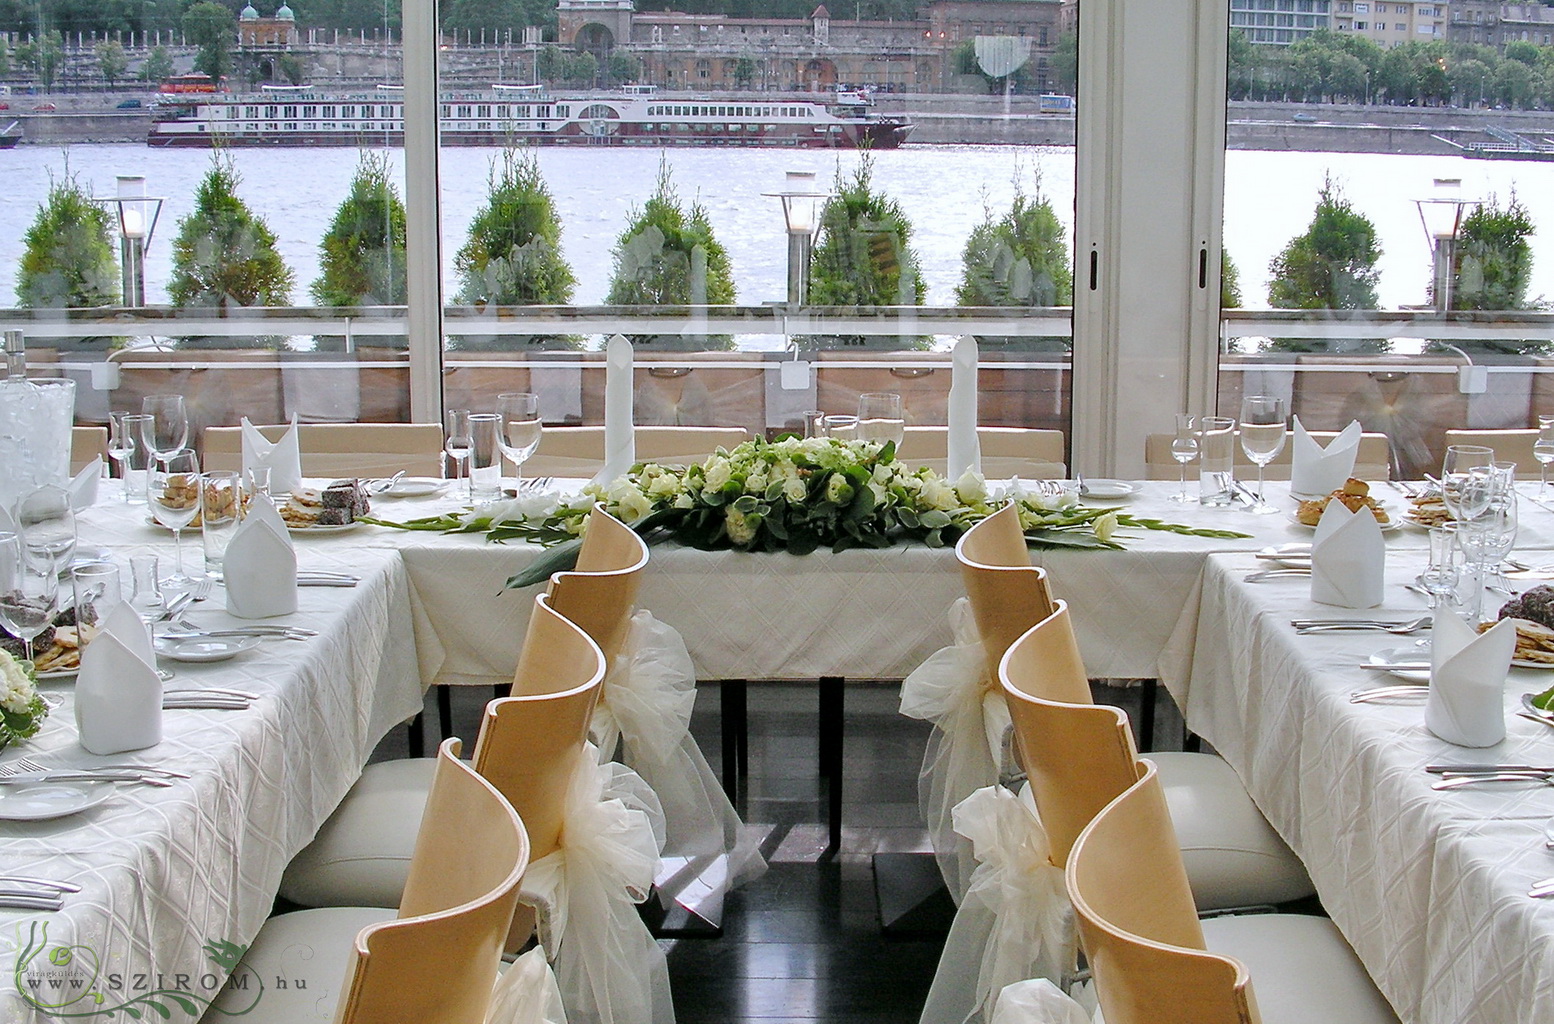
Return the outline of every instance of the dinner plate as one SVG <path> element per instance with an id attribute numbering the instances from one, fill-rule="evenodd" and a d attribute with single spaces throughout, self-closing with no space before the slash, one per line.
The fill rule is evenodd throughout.
<path id="1" fill-rule="evenodd" d="M 1080 490 L 1081 497 L 1102 500 L 1120 500 L 1129 498 L 1138 493 L 1141 488 L 1138 484 L 1129 481 L 1110 479 L 1090 479 L 1086 478 Z"/>
<path id="2" fill-rule="evenodd" d="M 0 819 L 13 820 L 44 820 L 76 813 L 103 802 L 114 794 L 114 784 L 110 782 L 35 782 L 0 786 Z"/>
<path id="3" fill-rule="evenodd" d="M 182 639 L 159 637 L 154 642 L 154 647 L 159 655 L 181 662 L 213 662 L 226 660 L 259 646 L 260 637 L 193 637 Z"/>
<path id="4" fill-rule="evenodd" d="M 329 534 L 345 532 L 359 528 L 364 524 L 358 520 L 343 524 L 311 524 L 307 525 L 287 523 L 288 529 L 291 533 L 304 534 Z"/>
<path id="5" fill-rule="evenodd" d="M 1381 666 L 1404 663 L 1430 662 L 1430 653 L 1428 649 L 1417 647 L 1383 649 L 1372 654 L 1367 658 L 1370 664 Z M 1430 677 L 1430 669 L 1400 669 L 1392 670 L 1388 673 L 1409 682 L 1428 684 Z"/>
<path id="6" fill-rule="evenodd" d="M 79 672 L 79 668 L 72 668 L 36 673 L 36 678 L 41 681 L 75 679 Z"/>
<path id="7" fill-rule="evenodd" d="M 1383 533 L 1395 531 L 1401 528 L 1402 522 L 1398 517 L 1389 511 L 1389 521 L 1385 523 L 1379 523 L 1380 528 Z M 1317 527 L 1300 522 L 1296 513 L 1292 512 L 1285 517 L 1289 523 L 1303 530 L 1314 532 Z"/>
<path id="8" fill-rule="evenodd" d="M 441 490 L 448 481 L 437 478 L 423 477 L 404 477 L 387 490 L 372 493 L 374 497 L 406 498 L 432 495 Z"/>

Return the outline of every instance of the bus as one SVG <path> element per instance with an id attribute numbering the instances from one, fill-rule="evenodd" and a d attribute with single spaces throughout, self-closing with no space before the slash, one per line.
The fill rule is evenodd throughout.
<path id="1" fill-rule="evenodd" d="M 1073 97 L 1060 94 L 1041 94 L 1038 99 L 1038 112 L 1044 114 L 1069 114 L 1075 111 L 1075 101 Z"/>
<path id="2" fill-rule="evenodd" d="M 224 75 L 219 81 L 215 81 L 208 75 L 201 73 L 188 73 L 167 78 L 162 81 L 159 87 L 159 92 L 165 94 L 210 94 L 227 91 L 227 80 Z"/>

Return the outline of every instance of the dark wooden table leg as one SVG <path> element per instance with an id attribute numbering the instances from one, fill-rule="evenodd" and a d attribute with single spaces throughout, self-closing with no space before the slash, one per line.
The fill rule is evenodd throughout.
<path id="1" fill-rule="evenodd" d="M 425 749 L 424 742 L 424 713 L 417 713 L 407 724 L 407 743 L 409 756 L 413 758 L 419 758 L 424 756 Z"/>
<path id="2" fill-rule="evenodd" d="M 447 685 L 437 685 L 437 702 L 439 722 L 441 733 L 441 739 L 445 740 L 452 735 L 451 687 Z"/>
<path id="3" fill-rule="evenodd" d="M 745 679 L 723 679 L 720 684 L 721 737 L 723 786 L 730 802 L 738 802 L 739 777 L 748 772 L 747 754 L 748 740 L 747 707 L 747 685 Z"/>
<path id="4" fill-rule="evenodd" d="M 834 853 L 840 851 L 842 834 L 843 765 L 845 703 L 845 677 L 826 676 L 819 679 L 820 774 L 828 781 L 827 792 L 828 850 Z"/>
<path id="5" fill-rule="evenodd" d="M 1141 753 L 1147 753 L 1154 750 L 1155 730 L 1155 721 L 1158 693 L 1158 681 L 1154 679 L 1143 679 L 1141 683 L 1141 705 L 1138 738 Z"/>

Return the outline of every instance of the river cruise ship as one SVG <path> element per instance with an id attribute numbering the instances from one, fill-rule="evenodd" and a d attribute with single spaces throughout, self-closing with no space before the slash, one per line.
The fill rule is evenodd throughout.
<path id="1" fill-rule="evenodd" d="M 720 97 L 660 94 L 651 87 L 630 87 L 618 93 L 552 94 L 542 86 L 493 86 L 489 90 L 444 93 L 441 99 L 441 137 L 444 144 L 486 146 L 530 143 L 584 145 L 698 145 L 892 149 L 904 142 L 913 127 L 903 119 L 874 112 L 872 96 L 865 91 L 839 91 L 820 100 L 752 95 Z M 386 86 L 355 93 L 304 86 L 266 87 L 253 94 L 162 94 L 153 109 L 148 144 L 173 147 L 399 145 L 403 143 L 403 88 Z"/>

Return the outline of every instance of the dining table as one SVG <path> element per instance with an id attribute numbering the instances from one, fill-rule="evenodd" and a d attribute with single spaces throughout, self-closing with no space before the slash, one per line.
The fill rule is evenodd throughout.
<path id="1" fill-rule="evenodd" d="M 29 949 L 76 950 L 71 968 L 34 956 L 0 1000 L 0 1020 L 54 1019 L 22 997 L 22 987 L 92 962 L 100 979 L 57 998 L 145 1000 L 159 985 L 217 983 L 271 910 L 281 871 L 331 813 L 384 733 L 416 714 L 430 685 L 491 685 L 511 681 L 534 592 L 506 586 L 544 552 L 534 544 L 361 524 L 350 529 L 295 532 L 298 568 L 355 574 L 356 586 L 301 588 L 298 612 L 272 621 L 306 626 L 319 634 L 303 640 L 268 640 L 226 662 L 175 666 L 170 688 L 226 687 L 259 697 L 243 711 L 167 710 L 161 744 L 107 760 L 151 764 L 187 775 L 167 786 L 115 784 L 112 798 L 65 818 L 0 822 L 0 875 L 36 875 L 82 886 L 53 914 L 0 908 L 0 951 L 17 963 Z M 1279 831 L 1310 864 L 1325 902 L 1380 982 L 1403 957 L 1348 889 L 1353 871 L 1382 886 L 1390 875 L 1347 860 L 1329 834 L 1385 796 L 1394 800 L 1394 844 L 1377 852 L 1412 856 L 1428 886 L 1440 835 L 1461 835 L 1464 872 L 1503 840 L 1537 839 L 1554 805 L 1554 790 L 1434 794 L 1406 756 L 1439 756 L 1409 706 L 1333 707 L 1327 732 L 1268 705 L 1323 703 L 1336 678 L 1361 675 L 1349 662 L 1375 637 L 1285 638 L 1275 609 L 1309 591 L 1301 581 L 1242 584 L 1259 551 L 1311 540 L 1312 530 L 1293 521 L 1287 484 L 1268 482 L 1274 515 L 1174 501 L 1175 481 L 1138 483 L 1120 500 L 1092 501 L 1132 515 L 1244 535 L 1210 538 L 1159 530 L 1123 529 L 1118 550 L 1032 550 L 1055 595 L 1069 601 L 1092 677 L 1161 678 L 1184 709 L 1188 725 L 1224 754 Z M 658 543 L 638 603 L 683 635 L 701 680 L 900 679 L 951 639 L 949 608 L 963 593 L 952 550 L 911 544 L 804 555 L 710 551 Z M 119 561 L 146 551 L 172 558 L 172 538 L 107 481 L 95 505 L 78 513 L 79 547 Z M 77 742 L 69 679 L 42 685 L 59 705 L 37 736 L 0 753 L 0 772 L 22 755 L 50 767 L 100 764 Z M 1521 897 L 1513 920 L 1544 926 L 1517 936 L 1487 931 L 1480 960 L 1506 970 L 1554 947 L 1554 909 Z M 1402 587 L 1424 557 L 1426 533 L 1402 526 L 1388 531 L 1388 612 L 1423 611 L 1424 599 Z M 468 507 L 461 486 L 451 482 L 419 497 L 374 497 L 373 517 L 400 522 Z M 1367 788 L 1349 776 L 1303 778 L 1327 747 L 1335 765 L 1383 758 L 1397 784 Z M 1439 996 L 1410 995 L 1406 987 L 1423 963 L 1383 987 L 1408 1021 L 1468 1020 L 1434 1012 Z M 1554 512 L 1525 501 L 1519 549 L 1554 551 Z M 219 585 L 184 616 L 200 628 L 235 625 Z M 1432 907 L 1408 889 L 1372 900 L 1371 915 L 1419 917 Z M 1554 737 L 1530 722 L 1512 728 L 1525 747 L 1503 753 L 1535 758 L 1540 743 L 1554 756 Z M 1277 697 L 1275 685 L 1244 682 L 1261 660 L 1302 695 Z M 1445 960 L 1456 953 L 1431 946 L 1439 930 L 1427 924 L 1396 927 Z M 1402 487 L 1376 486 L 1395 517 L 1405 508 Z M 1520 863 L 1531 878 L 1545 852 L 1539 839 Z M 190 562 L 200 559 L 197 530 L 184 540 Z M 1478 910 L 1464 918 L 1464 935 L 1483 928 Z M 1484 800 L 1478 819 L 1452 813 Z M 1389 749 L 1385 728 L 1409 734 Z M 1537 982 L 1538 999 L 1553 998 L 1551 982 Z"/>

